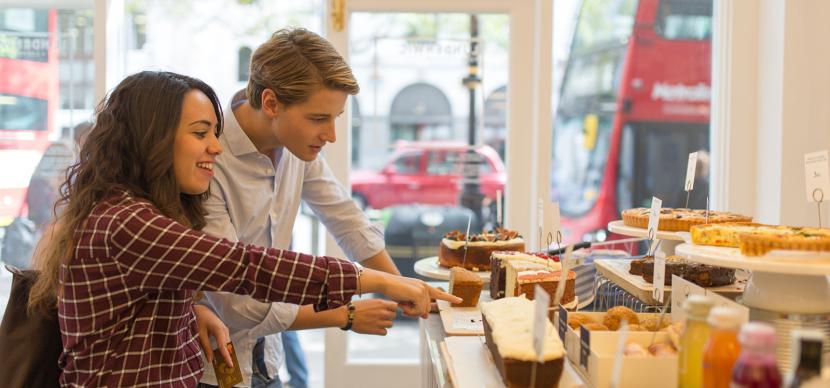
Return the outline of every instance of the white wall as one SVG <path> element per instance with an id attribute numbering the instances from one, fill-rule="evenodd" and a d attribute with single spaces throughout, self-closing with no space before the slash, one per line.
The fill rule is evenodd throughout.
<path id="1" fill-rule="evenodd" d="M 830 33 L 830 2 L 825 0 L 787 1 L 783 16 L 785 20 L 783 89 L 782 126 L 783 131 L 782 158 L 780 222 L 787 224 L 817 225 L 817 211 L 815 206 L 806 203 L 803 154 L 830 148 L 830 46 L 826 43 Z M 828 192 L 822 218 L 825 227 L 830 223 L 830 193 Z"/>
<path id="2" fill-rule="evenodd" d="M 717 36 L 725 38 L 716 43 L 713 72 L 716 86 L 713 116 L 715 139 L 712 146 L 717 150 L 714 165 L 716 208 L 751 213 L 761 222 L 797 225 L 817 225 L 816 205 L 806 202 L 803 154 L 830 148 L 830 48 L 823 42 L 830 34 L 830 2 L 822 0 L 763 0 L 758 1 L 717 1 L 716 17 Z M 825 227 L 830 223 L 830 201 L 823 206 L 822 219 Z"/>

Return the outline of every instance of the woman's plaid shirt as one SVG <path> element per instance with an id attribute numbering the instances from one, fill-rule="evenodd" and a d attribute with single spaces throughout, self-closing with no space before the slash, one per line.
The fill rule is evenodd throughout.
<path id="1" fill-rule="evenodd" d="M 59 318 L 64 349 L 60 362 L 63 372 L 61 380 L 63 386 L 161 386 L 192 387 L 197 384 L 203 369 L 191 299 L 194 290 L 224 291 L 250 295 L 261 300 L 315 305 L 315 309 L 335 308 L 350 300 L 355 291 L 357 272 L 352 262 L 321 256 L 316 257 L 277 249 L 265 249 L 213 237 L 186 227 L 164 216 L 150 203 L 122 192 L 98 204 L 90 214 L 84 227 L 76 232 L 79 239 L 73 257 L 60 269 L 64 292 L 59 301 Z"/>

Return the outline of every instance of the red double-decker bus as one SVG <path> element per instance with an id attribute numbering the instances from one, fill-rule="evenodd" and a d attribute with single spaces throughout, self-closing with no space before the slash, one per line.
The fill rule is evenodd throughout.
<path id="1" fill-rule="evenodd" d="M 620 218 L 621 209 L 650 205 L 651 196 L 662 198 L 665 207 L 683 207 L 686 200 L 683 184 L 688 153 L 702 150 L 705 158 L 709 148 L 712 0 L 583 0 L 561 89 L 554 125 L 552 175 L 552 199 L 560 203 L 564 238 L 569 242 L 607 239 L 607 222 Z M 689 207 L 705 207 L 708 190 L 707 167 L 699 168 L 694 192 L 689 203 Z"/>
<path id="2" fill-rule="evenodd" d="M 57 13 L 53 10 L 23 9 L 7 8 L 0 10 L 0 166 L 4 174 L 0 178 L 0 226 L 6 226 L 21 212 L 30 178 L 49 143 L 59 136 L 54 113 L 58 108 L 59 78 L 57 39 Z"/>

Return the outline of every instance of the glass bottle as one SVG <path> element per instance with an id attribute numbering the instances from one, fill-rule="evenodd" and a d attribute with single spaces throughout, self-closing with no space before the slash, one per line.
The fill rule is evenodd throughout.
<path id="1" fill-rule="evenodd" d="M 710 333 L 709 327 L 706 321 L 713 304 L 712 300 L 701 295 L 692 295 L 682 304 L 687 317 L 686 325 L 680 342 L 678 383 L 680 388 L 696 388 L 703 386 L 703 350 Z"/>
<path id="2" fill-rule="evenodd" d="M 732 378 L 732 369 L 740 354 L 740 344 L 738 340 L 738 331 L 743 321 L 740 311 L 726 307 L 716 307 L 711 310 L 708 320 L 711 332 L 710 337 L 704 349 L 703 360 L 703 387 L 710 388 L 729 388 Z"/>
<path id="3" fill-rule="evenodd" d="M 751 322 L 743 325 L 739 334 L 739 339 L 741 346 L 741 353 L 733 369 L 732 378 L 732 388 L 779 388 L 782 384 L 782 378 L 779 371 L 776 359 L 776 335 L 773 327 L 767 324 L 758 322 Z"/>

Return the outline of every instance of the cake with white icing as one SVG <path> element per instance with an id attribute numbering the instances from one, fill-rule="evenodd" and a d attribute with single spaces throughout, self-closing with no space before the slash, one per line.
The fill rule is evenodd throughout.
<path id="1" fill-rule="evenodd" d="M 506 263 L 505 295 L 509 297 L 522 295 L 525 294 L 532 301 L 535 297 L 535 285 L 538 285 L 545 289 L 551 297 L 551 308 L 556 306 L 554 298 L 560 279 L 562 269 L 560 264 L 551 262 L 543 264 L 543 263 L 514 260 Z M 575 297 L 575 283 L 576 273 L 573 271 L 568 271 L 563 295 L 560 303 L 566 305 L 574 301 Z"/>
<path id="2" fill-rule="evenodd" d="M 481 303 L 486 344 L 491 353 L 504 382 L 507 387 L 536 387 L 557 388 L 562 373 L 565 349 L 550 320 L 545 320 L 545 333 L 542 356 L 544 362 L 540 363 L 533 345 L 534 303 L 523 297 L 516 297 Z M 536 368 L 535 384 L 531 385 L 531 376 L 534 363 Z"/>

